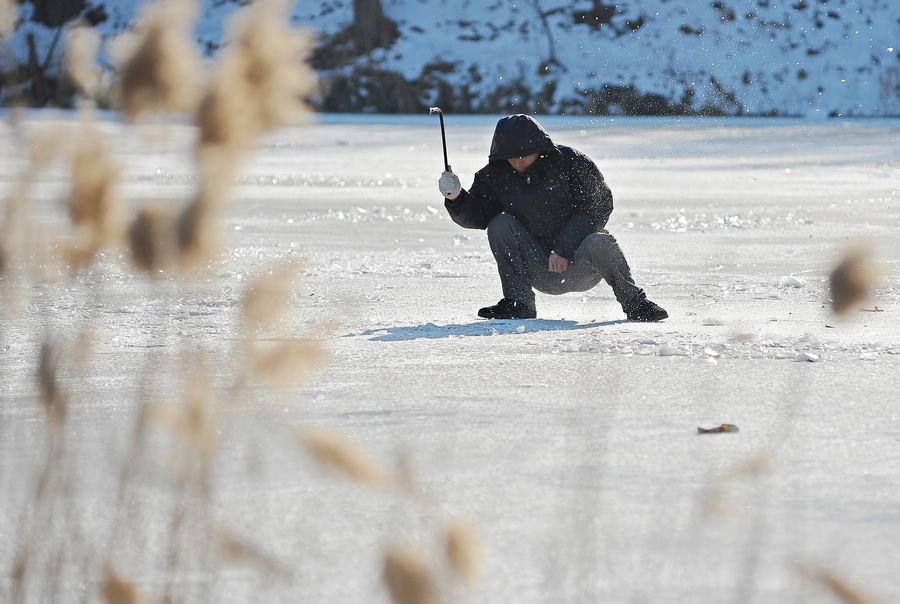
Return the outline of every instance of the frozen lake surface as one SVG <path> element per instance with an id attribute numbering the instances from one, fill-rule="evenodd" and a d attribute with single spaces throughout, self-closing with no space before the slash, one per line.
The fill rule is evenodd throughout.
<path id="1" fill-rule="evenodd" d="M 460 229 L 448 219 L 436 183 L 443 168 L 439 125 L 435 116 L 322 116 L 318 122 L 281 130 L 267 138 L 243 166 L 233 202 L 223 215 L 224 253 L 199 280 L 184 282 L 165 272 L 152 280 L 130 269 L 123 250 L 107 250 L 92 268 L 72 277 L 42 261 L 43 274 L 0 278 L 7 293 L 0 315 L 0 532 L 0 601 L 22 593 L 26 601 L 90 601 L 99 597 L 110 566 L 146 597 L 193 601 L 388 602 L 381 580 L 383 549 L 392 543 L 407 544 L 422 553 L 446 602 L 826 602 L 829 580 L 842 581 L 881 601 L 900 601 L 900 328 L 900 121 L 541 119 L 556 142 L 578 148 L 595 160 L 614 193 L 616 207 L 608 227 L 623 247 L 639 285 L 671 315 L 661 324 L 627 323 L 605 283 L 584 294 L 538 295 L 536 320 L 488 322 L 475 313 L 502 296 L 485 232 Z M 283 390 L 242 382 L 241 303 L 250 281 L 290 259 L 304 259 L 286 316 L 264 339 L 310 337 L 323 340 L 328 358 L 314 373 Z M 100 125 L 123 169 L 123 185 L 132 210 L 151 199 L 179 208 L 198 186 L 191 153 L 194 129 L 177 124 L 138 129 L 109 119 Z M 162 429 L 135 445 L 137 416 L 146 405 L 184 403 L 187 379 L 203 366 L 217 404 L 214 466 L 202 490 L 184 480 L 191 452 Z M 366 448 L 381 466 L 418 485 L 405 489 L 370 489 L 321 468 L 294 439 L 296 426 L 327 426 Z M 872 297 L 841 318 L 829 311 L 828 274 L 848 248 L 864 241 L 881 270 Z M 86 358 L 60 360 L 59 384 L 70 401 L 61 444 L 53 447 L 35 376 L 43 340 L 64 348 L 88 339 Z M 18 129 L 0 125 L 0 198 L 7 200 L 27 164 L 21 135 L 53 129 L 63 141 L 77 135 L 73 116 L 29 112 Z M 442 562 L 441 527 L 458 516 L 477 525 L 484 554 L 480 580 L 472 590 L 453 581 Z M 467 187 L 486 160 L 495 117 L 446 117 L 449 161 Z M 29 235 L 64 225 L 68 168 L 58 160 L 33 180 Z M 210 543 L 215 530 L 238 536 L 256 555 L 221 557 Z M 697 426 L 738 425 L 735 434 L 697 435 Z M 28 562 L 18 587 L 14 576 L 24 556 Z"/>

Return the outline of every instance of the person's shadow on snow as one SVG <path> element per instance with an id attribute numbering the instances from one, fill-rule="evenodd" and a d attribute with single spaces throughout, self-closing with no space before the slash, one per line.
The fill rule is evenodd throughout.
<path id="1" fill-rule="evenodd" d="M 349 334 L 344 337 L 357 336 L 369 337 L 369 341 L 407 341 L 419 339 L 435 339 L 468 336 L 483 336 L 532 333 L 550 331 L 569 331 L 589 329 L 626 323 L 625 319 L 601 322 L 581 323 L 571 320 L 554 320 L 532 319 L 530 320 L 488 320 L 464 324 L 437 325 L 433 323 L 428 323 L 419 325 L 374 329 L 355 334 Z"/>

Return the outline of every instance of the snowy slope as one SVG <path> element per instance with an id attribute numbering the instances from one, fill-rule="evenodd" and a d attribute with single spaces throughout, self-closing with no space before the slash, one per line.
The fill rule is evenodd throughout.
<path id="1" fill-rule="evenodd" d="M 389 51 L 373 53 L 370 59 L 413 78 L 438 61 L 451 62 L 455 69 L 447 79 L 460 89 L 470 88 L 478 96 L 488 95 L 499 86 L 516 81 L 534 92 L 549 82 L 556 82 L 555 102 L 584 98 L 578 93 L 606 85 L 635 86 L 639 91 L 661 94 L 675 102 L 692 89 L 695 109 L 710 104 L 728 112 L 806 114 L 812 111 L 850 115 L 900 114 L 900 29 L 900 5 L 890 0 L 813 2 L 801 9 L 779 2 L 705 2 L 652 0 L 644 2 L 618 2 L 610 24 L 597 28 L 573 23 L 573 13 L 590 8 L 593 2 L 576 2 L 554 12 L 546 2 L 497 2 L 488 4 L 465 1 L 431 2 L 396 0 L 385 2 L 387 14 L 399 22 L 403 35 Z M 303 18 L 315 27 L 332 32 L 346 12 L 324 10 Z M 553 58 L 560 64 L 541 75 L 541 66 Z M 482 81 L 472 82 L 473 68 Z M 628 24 L 644 23 L 633 32 Z M 553 12 L 541 20 L 540 11 Z"/>
<path id="2" fill-rule="evenodd" d="M 522 2 L 474 2 L 470 0 L 383 0 L 385 14 L 399 25 L 400 36 L 389 49 L 377 49 L 341 68 L 322 72 L 325 83 L 342 76 L 361 87 L 364 70 L 401 73 L 423 106 L 448 99 L 438 93 L 443 84 L 461 109 L 499 112 L 515 109 L 552 113 L 631 112 L 642 110 L 607 96 L 599 103 L 590 101 L 603 95 L 603 86 L 635 87 L 631 95 L 659 94 L 675 109 L 733 114 L 885 116 L 900 114 L 900 4 L 892 0 L 778 0 L 698 2 L 691 0 L 653 0 L 610 3 L 582 1 L 553 5 L 545 0 Z M 352 22 L 352 1 L 328 0 L 324 2 L 299 1 L 292 6 L 292 23 L 313 29 L 325 40 Z M 225 22 L 238 7 L 238 3 L 204 0 L 195 31 L 199 45 L 210 54 L 221 45 Z M 97 26 L 108 36 L 121 31 L 135 14 L 135 3 L 125 0 L 98 0 L 110 18 Z M 32 5 L 22 6 L 24 22 L 14 36 L 19 57 L 24 57 L 26 34 L 35 33 L 40 49 L 50 49 L 54 32 L 29 21 Z M 363 98 L 356 109 L 366 109 Z"/>

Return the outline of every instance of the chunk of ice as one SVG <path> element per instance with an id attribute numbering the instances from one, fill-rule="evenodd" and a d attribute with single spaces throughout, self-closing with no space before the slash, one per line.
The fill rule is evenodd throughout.
<path id="1" fill-rule="evenodd" d="M 778 286 L 782 288 L 801 288 L 805 286 L 805 282 L 804 281 L 793 276 L 787 275 L 789 276 L 783 276 L 779 281 Z"/>

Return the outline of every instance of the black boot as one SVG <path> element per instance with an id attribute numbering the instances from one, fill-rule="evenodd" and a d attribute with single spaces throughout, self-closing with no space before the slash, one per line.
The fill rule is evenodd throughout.
<path id="1" fill-rule="evenodd" d="M 482 308 L 478 312 L 478 316 L 489 319 L 530 319 L 536 317 L 536 308 L 534 302 L 525 302 L 506 298 L 502 298 L 496 305 Z"/>
<path id="2" fill-rule="evenodd" d="M 658 305 L 651 301 L 646 299 L 635 308 L 626 312 L 627 320 L 642 322 L 657 322 L 662 320 L 668 318 L 668 313 Z"/>

